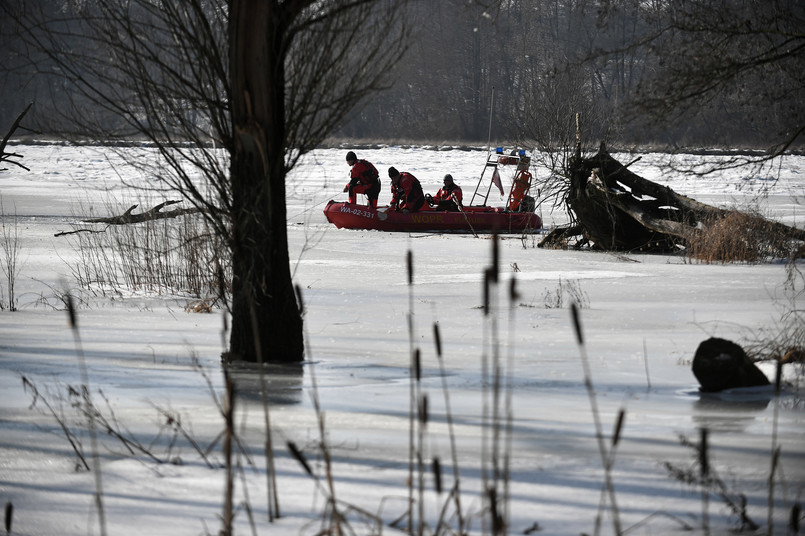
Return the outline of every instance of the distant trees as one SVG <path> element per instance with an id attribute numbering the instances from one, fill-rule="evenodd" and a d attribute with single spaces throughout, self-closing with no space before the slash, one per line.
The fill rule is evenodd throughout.
<path id="1" fill-rule="evenodd" d="M 410 3 L 413 37 L 410 51 L 387 82 L 391 88 L 376 99 L 365 101 L 334 128 L 333 136 L 373 140 L 486 142 L 491 133 L 492 140 L 523 143 L 527 147 L 562 147 L 575 137 L 574 115 L 581 112 L 587 137 L 594 144 L 603 139 L 624 144 L 667 146 L 695 146 L 802 147 L 803 105 L 802 44 L 803 3 L 796 0 L 655 1 L 523 0 L 439 1 Z M 28 92 L 51 96 L 55 105 L 47 117 L 58 117 L 69 101 L 60 78 L 52 78 L 46 83 L 29 77 L 19 68 L 0 80 L 0 87 L 24 86 Z M 370 16 L 355 15 L 349 25 L 377 35 L 388 26 Z M 8 123 L 19 108 L 17 91 L 7 91 L 9 105 L 0 101 L 0 114 Z M 3 66 L 19 66 L 19 57 L 8 52 L 0 50 Z M 375 59 L 364 64 L 367 73 L 377 73 L 380 65 Z M 6 17 L 0 23 L 4 35 L 15 28 Z M 45 113 L 40 98 L 36 113 Z"/>
<path id="2" fill-rule="evenodd" d="M 417 31 L 412 49 L 395 74 L 393 88 L 359 114 L 341 133 L 348 136 L 438 141 L 451 140 L 486 142 L 491 111 L 493 140 L 521 141 L 539 147 L 562 146 L 575 137 L 574 114 L 581 112 L 587 137 L 596 143 L 602 139 L 635 145 L 686 146 L 698 145 L 767 147 L 774 143 L 777 149 L 802 145 L 803 102 L 803 28 L 805 4 L 796 0 L 658 1 L 511 0 L 468 3 L 460 0 L 447 0 L 436 5 L 415 4 Z"/>
<path id="3" fill-rule="evenodd" d="M 490 137 L 494 140 L 537 142 L 538 146 L 554 144 L 575 133 L 574 114 L 582 111 L 585 116 L 599 115 L 624 99 L 625 86 L 634 83 L 625 60 L 619 66 L 622 72 L 620 86 L 616 87 L 608 71 L 614 66 L 581 62 L 597 47 L 604 45 L 603 34 L 596 26 L 598 14 L 587 1 L 521 0 L 474 2 L 447 0 L 436 4 L 414 4 L 412 8 L 415 25 L 411 53 L 398 65 L 391 90 L 372 103 L 340 132 L 346 136 L 423 140 L 432 142 L 462 140 L 481 142 Z"/>
<path id="4" fill-rule="evenodd" d="M 482 3 L 459 0 L 444 0 L 439 2 L 414 2 L 410 6 L 412 34 L 410 51 L 395 69 L 390 89 L 357 113 L 338 133 L 344 136 L 366 139 L 395 140 L 474 140 L 485 139 L 489 109 L 489 96 L 495 79 L 487 74 L 489 63 L 487 55 L 496 51 L 491 41 L 495 36 L 489 32 L 491 26 Z"/>
<path id="5" fill-rule="evenodd" d="M 382 86 L 387 74 L 406 50 L 405 2 L 380 0 L 191 0 L 156 2 L 146 0 L 100 2 L 3 2 L 0 15 L 14 20 L 20 37 L 14 63 L 29 73 L 47 72 L 54 91 L 50 103 L 42 102 L 58 121 L 48 125 L 50 131 L 101 142 L 141 139 L 151 142 L 161 156 L 159 162 L 129 159 L 155 181 L 152 188 L 179 193 L 206 217 L 214 232 L 227 240 L 232 268 L 230 358 L 251 361 L 300 361 L 303 357 L 302 325 L 289 270 L 284 180 L 299 158 L 316 146 L 360 103 Z"/>
<path id="6" fill-rule="evenodd" d="M 653 124 L 671 124 L 694 131 L 699 130 L 732 144 L 747 144 L 769 149 L 771 156 L 796 145 L 802 146 L 805 122 L 805 3 L 799 0 L 727 0 L 719 2 L 671 0 L 650 3 L 651 9 L 641 10 L 642 32 L 631 39 L 616 53 L 639 58 L 651 67 L 641 76 L 636 98 L 636 114 L 650 118 Z M 611 12 L 603 15 L 605 24 L 613 20 Z"/>

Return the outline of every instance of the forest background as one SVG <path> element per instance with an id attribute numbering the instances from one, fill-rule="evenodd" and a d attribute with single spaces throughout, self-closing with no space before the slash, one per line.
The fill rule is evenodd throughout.
<path id="1" fill-rule="evenodd" d="M 714 69 L 711 77 L 720 86 L 692 105 L 675 106 L 673 122 L 658 110 L 657 81 L 681 75 L 672 69 L 676 58 L 684 57 L 690 63 L 690 51 L 699 54 L 700 67 L 710 61 L 701 54 L 717 55 L 720 62 L 730 64 L 729 53 L 766 62 L 762 49 L 753 57 L 753 48 L 766 41 L 785 43 L 786 27 L 801 22 L 803 9 L 790 2 L 750 2 L 741 4 L 762 12 L 736 13 L 713 4 L 708 23 L 731 29 L 720 43 L 699 43 L 700 50 L 692 51 L 673 43 L 665 21 L 653 17 L 663 11 L 661 1 L 515 0 L 488 2 L 465 0 L 441 0 L 437 2 L 414 1 L 408 6 L 413 35 L 410 51 L 398 65 L 390 86 L 358 109 L 331 138 L 373 142 L 484 143 L 490 140 L 536 144 L 535 148 L 562 146 L 575 131 L 572 123 L 577 112 L 585 118 L 585 134 L 594 144 L 603 139 L 623 147 L 649 147 L 660 150 L 707 147 L 768 149 L 771 140 L 787 139 L 805 123 L 799 97 L 803 84 L 799 52 L 770 59 L 771 69 L 748 69 L 735 80 L 722 80 Z M 64 130 L 58 119 L 81 101 L 64 91 L 64 80 L 57 71 L 46 77 L 48 59 L 33 63 L 14 46 L 14 22 L 1 20 L 0 33 L 9 45 L 0 49 L 0 125 L 10 125 L 29 102 L 36 102 L 26 122 L 54 132 Z M 100 122 L 116 120 L 88 101 L 87 106 Z M 54 10 L 70 2 L 33 1 Z M 366 24 L 366 32 L 374 31 L 369 22 L 355 19 L 355 24 Z M 774 22 L 771 32 L 764 19 Z"/>

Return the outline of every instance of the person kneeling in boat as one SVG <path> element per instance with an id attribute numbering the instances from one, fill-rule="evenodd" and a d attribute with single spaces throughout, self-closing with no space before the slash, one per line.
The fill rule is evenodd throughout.
<path id="1" fill-rule="evenodd" d="M 452 175 L 446 174 L 444 177 L 443 186 L 435 196 L 426 195 L 426 200 L 430 206 L 435 207 L 435 210 L 446 211 L 459 211 L 463 205 L 462 202 L 463 196 L 461 188 L 454 182 Z"/>
<path id="2" fill-rule="evenodd" d="M 388 174 L 392 183 L 392 188 L 393 196 L 390 204 L 390 208 L 407 213 L 419 211 L 425 205 L 425 199 L 421 185 L 417 178 L 407 172 L 400 173 L 395 167 L 389 167 Z"/>
<path id="3" fill-rule="evenodd" d="M 353 151 L 349 151 L 346 156 L 347 163 L 351 166 L 350 181 L 348 185 L 344 188 L 344 192 L 349 192 L 349 202 L 355 205 L 357 194 L 362 193 L 366 195 L 368 199 L 368 206 L 372 208 L 376 209 L 381 186 L 379 179 L 379 173 L 371 163 L 366 160 L 358 160 L 356 155 Z"/>

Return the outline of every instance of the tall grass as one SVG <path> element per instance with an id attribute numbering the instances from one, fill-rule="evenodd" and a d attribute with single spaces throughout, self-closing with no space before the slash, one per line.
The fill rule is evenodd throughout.
<path id="1" fill-rule="evenodd" d="M 546 289 L 543 297 L 544 307 L 550 309 L 558 309 L 565 308 L 568 303 L 575 303 L 578 308 L 583 309 L 589 307 L 589 296 L 582 290 L 579 280 L 563 280 L 560 276 L 557 286 L 553 289 Z"/>
<path id="2" fill-rule="evenodd" d="M 6 286 L 6 293 L 0 284 L 0 310 L 7 309 L 15 312 L 17 305 L 16 284 L 22 247 L 16 213 L 6 216 L 1 195 L 0 197 L 0 253 L 2 257 L 0 261 L 0 271 L 3 275 Z"/>
<path id="3" fill-rule="evenodd" d="M 691 230 L 686 239 L 687 248 L 686 252 L 688 259 L 706 263 L 725 263 L 744 262 L 755 263 L 771 259 L 788 258 L 791 253 L 791 240 L 784 234 L 779 232 L 778 225 L 763 217 L 757 212 L 732 210 L 719 215 L 704 219 L 700 228 Z"/>
<path id="4" fill-rule="evenodd" d="M 805 297 L 805 272 L 803 272 L 801 259 L 805 259 L 805 243 L 798 250 L 791 254 L 786 265 L 786 279 L 783 285 L 784 294 L 777 305 L 779 317 L 771 327 L 762 327 L 758 329 L 746 329 L 746 337 L 747 341 L 744 345 L 747 355 L 755 361 L 769 361 L 782 364 L 795 370 L 793 384 L 800 388 L 805 377 L 805 309 L 802 305 Z"/>
<path id="5" fill-rule="evenodd" d="M 218 291 L 220 284 L 218 270 L 224 271 L 224 280 L 231 281 L 230 257 L 228 246 L 208 225 L 200 214 L 188 214 L 174 218 L 167 218 L 126 225 L 86 224 L 74 224 L 74 231 L 66 237 L 78 257 L 70 264 L 74 278 L 80 287 L 97 295 L 118 295 L 133 292 L 146 292 L 160 294 L 181 294 L 200 299 L 209 298 L 220 299 Z M 109 205 L 109 213 L 121 213 L 121 208 Z"/>

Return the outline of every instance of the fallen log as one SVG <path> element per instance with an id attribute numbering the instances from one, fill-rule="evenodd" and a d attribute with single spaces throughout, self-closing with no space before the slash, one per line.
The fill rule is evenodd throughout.
<path id="1" fill-rule="evenodd" d="M 173 218 L 189 214 L 194 214 L 202 211 L 197 208 L 179 208 L 166 211 L 162 211 L 163 207 L 182 202 L 178 200 L 170 200 L 159 204 L 148 210 L 137 214 L 132 212 L 140 205 L 135 204 L 128 208 L 123 214 L 115 216 L 88 219 L 82 220 L 82 223 L 87 223 L 113 225 L 123 225 L 141 223 L 160 219 Z M 93 229 L 78 229 L 71 231 L 67 231 L 56 233 L 55 237 L 81 233 L 97 233 L 106 231 L 106 229 L 101 230 Z"/>
<path id="2" fill-rule="evenodd" d="M 166 201 L 146 211 L 136 214 L 132 213 L 139 205 L 133 205 L 129 208 L 121 215 L 101 218 L 97 218 L 82 220 L 85 223 L 103 223 L 111 225 L 123 225 L 168 218 L 174 218 L 183 215 L 197 213 L 201 211 L 197 208 L 183 208 L 175 209 L 163 212 L 162 208 L 182 202 L 178 200 L 171 201 Z"/>
<path id="3" fill-rule="evenodd" d="M 589 242 L 593 248 L 602 250 L 661 252 L 685 250 L 695 256 L 707 240 L 702 238 L 707 232 L 736 214 L 741 214 L 743 218 L 730 220 L 730 224 L 742 226 L 731 231 L 737 242 L 746 241 L 745 250 L 734 255 L 727 251 L 708 256 L 708 260 L 754 260 L 767 251 L 784 256 L 790 255 L 791 241 L 805 241 L 805 230 L 791 227 L 759 217 L 707 205 L 643 178 L 627 169 L 635 160 L 625 165 L 614 159 L 602 144 L 597 153 L 591 157 L 583 158 L 578 147 L 575 156 L 570 159 L 566 175 L 570 183 L 565 203 L 575 219 L 569 226 L 555 230 L 540 242 L 539 247 L 565 247 L 574 236 L 578 238 L 577 244 Z M 761 241 L 762 245 L 751 244 L 752 240 Z"/>

